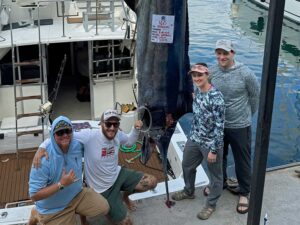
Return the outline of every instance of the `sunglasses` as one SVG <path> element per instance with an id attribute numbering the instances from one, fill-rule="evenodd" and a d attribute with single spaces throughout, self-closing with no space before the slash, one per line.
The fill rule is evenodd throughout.
<path id="1" fill-rule="evenodd" d="M 69 135 L 70 133 L 71 135 L 72 131 L 71 129 L 62 129 L 64 130 L 60 130 L 55 133 L 57 136 L 63 136 L 65 134 Z"/>
<path id="2" fill-rule="evenodd" d="M 114 128 L 118 128 L 120 124 L 119 122 L 104 122 L 106 128 L 111 128 L 109 127 L 114 126 Z"/>
<path id="3" fill-rule="evenodd" d="M 191 74 L 193 78 L 201 77 L 205 75 L 206 74 L 198 72 L 194 72 Z"/>

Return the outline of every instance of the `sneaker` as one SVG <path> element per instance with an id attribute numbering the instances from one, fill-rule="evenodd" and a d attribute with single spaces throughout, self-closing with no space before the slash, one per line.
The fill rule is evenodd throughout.
<path id="1" fill-rule="evenodd" d="M 194 199 L 195 197 L 195 195 L 188 195 L 185 191 L 181 190 L 183 191 L 174 192 L 176 193 L 172 194 L 172 196 L 171 196 L 173 200 L 178 201 L 185 199 Z"/>
<path id="2" fill-rule="evenodd" d="M 227 186 L 233 188 L 240 186 L 239 185 L 239 184 L 236 178 L 232 177 L 231 177 L 227 179 L 226 182 Z"/>
<path id="3" fill-rule="evenodd" d="M 203 207 L 201 211 L 197 214 L 197 217 L 202 220 L 207 220 L 212 214 L 215 210 L 215 208 L 208 206 L 204 206 L 206 207 Z"/>

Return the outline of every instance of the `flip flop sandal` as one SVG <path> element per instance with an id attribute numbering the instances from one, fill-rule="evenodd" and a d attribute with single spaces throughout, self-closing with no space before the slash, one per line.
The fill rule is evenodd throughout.
<path id="1" fill-rule="evenodd" d="M 246 203 L 242 203 L 238 202 L 236 209 L 237 212 L 241 214 L 246 214 L 247 213 L 249 209 L 249 199 L 247 196 L 247 200 L 248 202 Z M 241 210 L 238 208 L 242 207 L 247 208 L 245 210 Z"/>
<path id="2" fill-rule="evenodd" d="M 207 186 L 205 187 L 204 187 L 203 191 L 203 195 L 206 196 L 208 196 L 210 194 L 210 190 L 208 186 Z"/>

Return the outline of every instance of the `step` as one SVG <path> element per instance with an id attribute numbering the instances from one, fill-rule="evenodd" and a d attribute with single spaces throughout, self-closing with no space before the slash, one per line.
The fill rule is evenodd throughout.
<path id="1" fill-rule="evenodd" d="M 39 83 L 40 82 L 40 78 L 32 78 L 28 79 L 16 80 L 16 83 L 22 84 L 35 83 Z"/>
<path id="2" fill-rule="evenodd" d="M 113 13 L 115 11 L 99 11 L 97 12 L 98 16 L 103 15 L 108 15 Z M 85 12 L 85 14 L 91 16 L 95 16 L 96 18 L 96 12 L 94 11 L 92 12 Z"/>
<path id="3" fill-rule="evenodd" d="M 34 134 L 35 135 L 44 133 L 43 132 L 43 130 L 31 130 L 29 131 L 25 131 L 17 132 L 17 135 L 18 137 L 23 135 Z"/>
<path id="4" fill-rule="evenodd" d="M 19 119 L 25 117 L 37 116 L 41 116 L 44 115 L 40 112 L 36 112 L 34 113 L 29 113 L 19 114 L 17 115 L 17 119 Z"/>
<path id="5" fill-rule="evenodd" d="M 31 96 L 26 96 L 20 97 L 16 97 L 16 101 L 18 102 L 19 101 L 27 100 L 36 99 L 40 99 L 43 97 L 40 95 L 35 95 Z"/>
<path id="6" fill-rule="evenodd" d="M 38 60 L 33 60 L 35 61 L 30 61 L 16 62 L 13 64 L 17 67 L 18 66 L 31 66 L 29 65 L 39 66 L 40 65 L 40 61 Z"/>
<path id="7" fill-rule="evenodd" d="M 19 152 L 25 153 L 36 152 L 37 151 L 39 147 L 38 146 L 36 147 L 32 148 L 34 147 L 28 148 L 20 148 L 16 150 Z"/>

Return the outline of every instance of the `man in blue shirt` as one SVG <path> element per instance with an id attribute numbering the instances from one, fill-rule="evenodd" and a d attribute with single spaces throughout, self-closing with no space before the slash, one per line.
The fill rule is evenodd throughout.
<path id="1" fill-rule="evenodd" d="M 106 200 L 100 195 L 89 188 L 83 188 L 82 183 L 82 156 L 83 146 L 73 138 L 73 133 L 71 121 L 65 117 L 61 116 L 53 121 L 51 132 L 51 143 L 47 145 L 48 161 L 44 157 L 41 161 L 41 168 L 32 168 L 30 173 L 29 188 L 29 193 L 31 198 L 35 203 L 38 219 L 42 224 L 55 225 L 76 224 L 76 220 L 75 213 L 85 216 L 90 216 L 103 215 L 107 214 L 109 210 L 109 206 Z"/>

